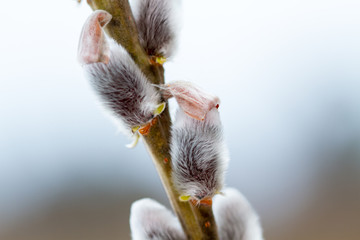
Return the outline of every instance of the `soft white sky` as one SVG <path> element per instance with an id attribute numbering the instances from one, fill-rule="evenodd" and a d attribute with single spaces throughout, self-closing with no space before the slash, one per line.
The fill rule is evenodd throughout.
<path id="1" fill-rule="evenodd" d="M 360 139 L 360 2 L 355 0 L 326 1 L 322 0 L 293 1 L 279 0 L 275 1 L 185 0 L 183 4 L 182 29 L 179 36 L 179 45 L 177 54 L 172 61 L 165 64 L 167 80 L 189 80 L 218 95 L 222 102 L 220 109 L 231 157 L 227 183 L 238 188 L 246 194 L 260 210 L 265 212 L 284 203 L 284 196 L 302 197 L 299 201 L 303 200 L 306 189 L 329 159 Z M 0 217 L 33 207 L 65 188 L 84 182 L 105 187 L 110 185 L 125 191 L 128 186 L 127 182 L 132 182 L 134 188 L 151 189 L 162 194 L 157 176 L 150 160 L 141 144 L 134 151 L 122 147 L 129 141 L 121 135 L 116 135 L 116 129 L 102 113 L 76 59 L 76 53 L 79 34 L 83 23 L 91 11 L 83 2 L 80 6 L 74 1 L 28 1 L 20 0 L 3 2 L 0 12 L 1 35 L 0 42 L 0 175 Z"/>

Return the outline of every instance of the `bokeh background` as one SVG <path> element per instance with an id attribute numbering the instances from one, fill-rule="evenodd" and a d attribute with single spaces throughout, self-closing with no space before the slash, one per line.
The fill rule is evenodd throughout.
<path id="1" fill-rule="evenodd" d="M 276 0 L 243 0 L 239 1 L 183 0 L 181 8 L 182 22 L 179 32 L 179 46 L 176 56 L 165 64 L 167 80 L 191 80 L 222 99 L 220 110 L 231 159 L 226 181 L 228 186 L 236 187 L 247 196 L 261 217 L 266 240 L 340 240 L 360 240 L 360 2 L 356 0 L 306 0 L 298 1 Z M 104 114 L 76 59 L 77 44 L 82 25 L 91 11 L 85 2 L 79 5 L 76 1 L 19 0 L 2 2 L 0 13 L 1 38 L 0 45 L 0 240 L 122 240 L 130 239 L 128 220 L 131 202 L 144 197 L 151 197 L 168 206 L 168 201 L 150 158 L 141 143 L 133 150 L 123 146 L 130 141 L 116 131 L 115 127 Z M 172 102 L 171 112 L 177 107 Z"/>

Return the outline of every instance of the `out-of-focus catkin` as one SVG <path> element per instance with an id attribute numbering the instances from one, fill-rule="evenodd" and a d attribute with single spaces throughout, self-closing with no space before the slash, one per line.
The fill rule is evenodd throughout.
<path id="1" fill-rule="evenodd" d="M 174 0 L 132 0 L 130 2 L 138 31 L 140 43 L 143 47 L 149 56 L 157 57 L 156 61 L 159 63 L 163 63 L 161 58 L 169 58 L 174 52 L 176 44 L 176 37 L 177 21 L 178 9 Z"/>

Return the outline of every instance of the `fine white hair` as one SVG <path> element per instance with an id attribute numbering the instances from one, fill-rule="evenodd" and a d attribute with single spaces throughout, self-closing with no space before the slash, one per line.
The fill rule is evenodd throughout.
<path id="1" fill-rule="evenodd" d="M 149 55 L 169 57 L 173 54 L 176 44 L 176 31 L 178 23 L 177 24 L 178 15 L 175 0 L 130 0 L 130 3 L 138 30 L 139 38 L 141 44 L 145 50 Z"/>
<path id="2" fill-rule="evenodd" d="M 250 204 L 242 194 L 237 190 L 233 188 L 228 188 L 223 191 L 223 196 L 219 195 L 214 199 L 213 209 L 220 236 L 220 240 L 263 240 L 262 231 L 259 219 L 256 213 Z"/>
<path id="3" fill-rule="evenodd" d="M 221 190 L 223 186 L 225 169 L 227 168 L 228 158 L 228 154 L 223 137 L 223 133 L 218 110 L 214 108 L 208 112 L 204 120 L 202 121 L 194 119 L 185 114 L 181 109 L 178 110 L 175 121 L 172 128 L 171 147 L 172 166 L 173 170 L 172 177 L 174 185 L 182 196 L 190 196 L 197 201 L 207 197 L 213 197 L 217 192 Z"/>
<path id="4" fill-rule="evenodd" d="M 160 102 L 160 95 L 152 84 L 148 80 L 138 67 L 124 48 L 111 39 L 107 39 L 110 52 L 108 64 L 102 62 L 87 64 L 83 66 L 92 85 L 107 108 L 123 123 L 124 127 L 128 131 L 130 131 L 132 127 L 141 125 L 147 122 L 153 118 L 153 113 L 156 107 Z"/>
<path id="5" fill-rule="evenodd" d="M 130 216 L 130 225 L 132 237 L 133 240 L 184 240 L 186 239 L 185 235 L 177 218 L 168 210 L 163 206 L 157 202 L 151 199 L 146 198 L 137 201 L 132 204 Z"/>

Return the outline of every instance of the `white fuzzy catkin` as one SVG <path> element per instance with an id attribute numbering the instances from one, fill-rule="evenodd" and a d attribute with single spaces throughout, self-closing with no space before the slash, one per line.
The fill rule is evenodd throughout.
<path id="1" fill-rule="evenodd" d="M 204 120 L 200 121 L 192 118 L 187 115 L 180 109 L 178 110 L 175 121 L 172 128 L 171 146 L 172 168 L 173 170 L 172 177 L 174 185 L 182 196 L 189 196 L 194 200 L 199 201 L 202 199 L 211 198 L 223 188 L 224 176 L 228 161 L 228 156 L 223 137 L 223 133 L 218 110 L 214 107 L 206 116 Z"/>
<path id="2" fill-rule="evenodd" d="M 138 31 L 140 42 L 148 55 L 157 56 L 161 56 L 167 58 L 173 54 L 176 43 L 176 21 L 175 0 L 132 0 L 130 3 L 134 16 Z"/>
<path id="3" fill-rule="evenodd" d="M 81 49 L 79 59 L 85 60 L 83 67 L 91 83 L 95 90 L 100 96 L 105 106 L 121 121 L 126 133 L 131 133 L 131 128 L 137 126 L 142 125 L 150 121 L 154 116 L 154 111 L 160 103 L 160 95 L 152 84 L 148 80 L 138 67 L 124 48 L 113 40 L 106 36 L 102 28 L 99 27 L 95 28 L 93 24 L 99 24 L 93 19 L 99 19 L 98 15 L 108 13 L 104 11 L 95 11 L 89 18 L 85 24 L 80 41 L 79 49 Z M 97 60 L 96 55 L 101 55 L 103 59 L 108 59 L 105 61 L 95 61 L 89 60 L 86 50 L 93 47 L 100 50 L 94 53 L 95 57 L 90 58 Z M 101 27 L 107 23 L 101 22 Z M 80 45 L 86 43 L 86 48 Z M 105 37 L 95 38 L 100 35 Z M 107 22 L 112 18 L 106 18 Z M 93 34 L 94 30 L 99 34 Z M 105 47 L 98 45 L 107 45 Z M 103 48 L 106 52 L 101 51 Z"/>
<path id="4" fill-rule="evenodd" d="M 157 202 L 151 199 L 143 199 L 137 201 L 132 204 L 130 216 L 130 226 L 133 240 L 185 240 L 186 238 L 184 233 L 177 218 L 168 210 L 163 206 Z"/>
<path id="5" fill-rule="evenodd" d="M 108 64 L 100 63 L 87 64 L 83 67 L 87 73 L 87 75 L 96 91 L 101 97 L 105 105 L 117 116 L 122 120 L 128 129 L 132 127 L 144 124 L 154 117 L 153 113 L 160 101 L 160 96 L 138 67 L 124 48 L 116 43 L 112 40 L 109 40 L 110 56 Z"/>
<path id="6" fill-rule="evenodd" d="M 240 192 L 233 188 L 228 188 L 223 191 L 223 196 L 219 195 L 214 200 L 213 209 L 220 237 L 221 240 L 263 240 L 262 231 L 260 223 L 257 214 L 246 199 Z"/>

